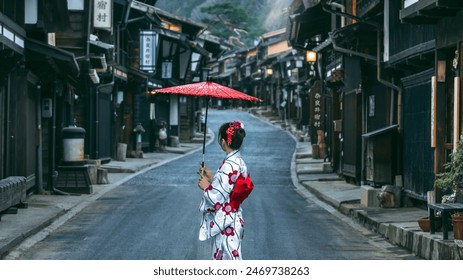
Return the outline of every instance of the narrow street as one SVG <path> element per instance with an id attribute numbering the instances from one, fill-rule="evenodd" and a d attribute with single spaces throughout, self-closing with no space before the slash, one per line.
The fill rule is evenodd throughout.
<path id="1" fill-rule="evenodd" d="M 144 173 L 128 181 L 100 198 L 42 241 L 20 258 L 30 260 L 85 260 L 145 260 L 158 259 L 173 260 L 210 259 L 210 243 L 198 241 L 198 231 L 200 216 L 198 209 L 201 193 L 197 186 L 197 171 L 202 158 L 201 150 Z M 244 112 L 231 110 L 210 110 L 208 118 L 209 128 L 216 134 L 221 122 L 239 120 L 244 122 L 247 134 L 242 153 L 255 184 L 255 190 L 243 205 L 246 228 L 242 251 L 244 259 L 261 260 L 360 260 L 367 259 L 388 260 L 417 258 L 392 245 L 372 233 L 361 232 L 320 206 L 321 202 L 302 196 L 293 185 L 291 178 L 291 162 L 296 143 L 289 134 Z M 206 164 L 214 171 L 225 156 L 214 140 L 206 149 Z"/>

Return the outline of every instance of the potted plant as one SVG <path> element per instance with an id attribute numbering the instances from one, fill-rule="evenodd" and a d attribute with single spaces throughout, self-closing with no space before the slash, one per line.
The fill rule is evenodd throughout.
<path id="1" fill-rule="evenodd" d="M 444 165 L 445 171 L 437 175 L 433 185 L 436 193 L 436 197 L 442 197 L 441 202 L 444 203 L 463 203 L 463 194 L 462 190 L 463 186 L 463 138 L 460 136 L 460 141 L 455 151 L 450 156 L 450 161 Z M 454 238 L 457 239 L 463 240 L 463 213 L 458 212 L 451 215 L 454 234 Z"/>
<path id="2" fill-rule="evenodd" d="M 461 136 L 460 141 L 455 152 L 450 155 L 450 161 L 444 164 L 445 171 L 437 175 L 434 184 L 435 195 L 442 198 L 442 203 L 463 202 L 463 198 L 461 189 L 463 186 L 463 144 Z"/>

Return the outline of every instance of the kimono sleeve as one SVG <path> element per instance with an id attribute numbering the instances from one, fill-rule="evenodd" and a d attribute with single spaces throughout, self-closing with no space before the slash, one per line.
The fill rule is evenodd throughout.
<path id="1" fill-rule="evenodd" d="M 234 182 L 231 178 L 233 174 L 237 173 L 236 169 L 234 170 L 233 164 L 226 161 L 216 173 L 210 186 L 204 190 L 203 198 L 200 207 L 200 211 L 205 212 L 212 211 L 216 211 L 220 209 L 225 202 L 229 201 L 229 197 L 232 190 L 234 186 Z"/>

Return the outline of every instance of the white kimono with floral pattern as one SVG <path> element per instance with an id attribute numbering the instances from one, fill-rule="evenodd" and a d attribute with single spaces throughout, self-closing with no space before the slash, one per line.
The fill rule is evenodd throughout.
<path id="1" fill-rule="evenodd" d="M 230 194 L 233 190 L 237 178 L 241 173 L 245 178 L 247 175 L 247 168 L 245 163 L 241 157 L 239 149 L 228 154 L 216 173 L 210 186 L 204 190 L 204 194 L 199 209 L 203 214 L 199 234 L 199 240 L 203 241 L 212 238 L 212 259 L 241 259 L 241 243 L 244 231 L 244 224 L 241 207 L 235 210 L 230 206 Z"/>

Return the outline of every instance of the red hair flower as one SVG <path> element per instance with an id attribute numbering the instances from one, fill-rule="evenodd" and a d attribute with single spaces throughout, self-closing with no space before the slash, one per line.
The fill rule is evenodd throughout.
<path id="1" fill-rule="evenodd" d="M 232 137 L 234 134 L 235 130 L 241 129 L 244 128 L 244 127 L 241 122 L 237 121 L 233 121 L 235 122 L 230 123 L 230 125 L 226 132 L 227 138 L 227 144 L 230 145 L 231 145 L 232 141 Z"/>

